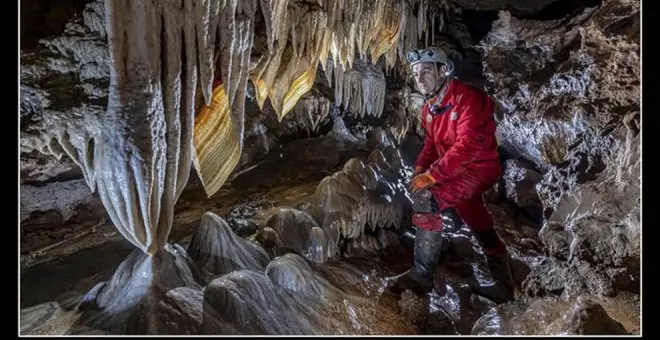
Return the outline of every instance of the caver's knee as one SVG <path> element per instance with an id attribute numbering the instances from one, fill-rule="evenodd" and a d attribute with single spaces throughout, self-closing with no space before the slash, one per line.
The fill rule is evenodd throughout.
<path id="1" fill-rule="evenodd" d="M 482 194 L 492 186 L 484 181 L 476 181 L 470 178 L 463 178 L 461 179 L 457 179 L 448 183 L 441 183 L 435 186 L 432 191 L 436 200 L 437 200 L 441 209 L 455 206 L 465 204 L 473 200 L 477 197 L 481 197 Z"/>
<path id="2" fill-rule="evenodd" d="M 459 215 L 472 231 L 479 231 L 492 229 L 494 225 L 494 221 L 492 216 L 486 206 L 481 197 L 474 199 L 468 202 L 458 204 L 455 208 Z"/>
<path id="3" fill-rule="evenodd" d="M 498 161 L 493 161 L 491 162 L 487 162 L 468 170 L 468 172 L 475 174 L 478 178 L 477 182 L 478 181 L 480 185 L 480 189 L 482 192 L 494 186 L 502 177 L 503 170 L 501 163 Z"/>
<path id="4" fill-rule="evenodd" d="M 428 231 L 442 231 L 444 226 L 442 218 L 439 213 L 434 214 L 414 213 L 412 217 L 412 221 L 413 225 Z"/>
<path id="5" fill-rule="evenodd" d="M 437 183 L 431 190 L 436 198 L 439 202 L 445 202 L 447 206 L 453 206 L 471 201 L 479 197 L 497 183 L 501 177 L 501 168 L 498 162 L 489 162 L 489 164 L 485 164 L 468 169 L 461 174 L 448 180 Z"/>

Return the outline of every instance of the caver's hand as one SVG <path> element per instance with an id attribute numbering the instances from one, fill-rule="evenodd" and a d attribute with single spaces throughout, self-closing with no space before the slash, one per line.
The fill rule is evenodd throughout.
<path id="1" fill-rule="evenodd" d="M 417 175 L 412 178 L 409 187 L 409 191 L 414 194 L 420 190 L 426 189 L 430 187 L 436 183 L 436 180 L 428 173 L 423 173 Z"/>

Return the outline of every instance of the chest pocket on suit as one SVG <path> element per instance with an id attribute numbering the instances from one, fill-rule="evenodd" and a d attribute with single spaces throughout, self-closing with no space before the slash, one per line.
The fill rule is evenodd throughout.
<path id="1" fill-rule="evenodd" d="M 445 117 L 447 126 L 446 125 L 446 129 L 444 139 L 447 144 L 451 144 L 455 143 L 458 136 L 457 130 L 459 114 L 457 111 L 452 110 L 452 111 L 446 113 L 447 117 Z"/>

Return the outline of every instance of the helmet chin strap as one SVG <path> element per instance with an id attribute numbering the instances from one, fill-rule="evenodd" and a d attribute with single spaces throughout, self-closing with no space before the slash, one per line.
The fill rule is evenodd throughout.
<path id="1" fill-rule="evenodd" d="M 438 84 L 435 89 L 425 96 L 425 101 L 426 101 L 434 97 L 442 88 L 446 82 L 448 78 L 448 76 L 447 75 L 443 75 L 441 76 L 439 72 L 438 67 L 435 67 L 436 75 L 438 79 L 439 79 Z"/>
<path id="2" fill-rule="evenodd" d="M 439 85 L 432 91 L 425 95 L 425 100 L 428 100 L 434 97 L 441 89 L 445 83 L 446 81 L 446 77 L 444 77 L 439 83 Z"/>

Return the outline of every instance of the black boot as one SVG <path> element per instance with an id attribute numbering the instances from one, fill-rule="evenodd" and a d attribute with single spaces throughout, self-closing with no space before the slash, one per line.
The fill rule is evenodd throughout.
<path id="1" fill-rule="evenodd" d="M 515 281 L 511 264 L 511 259 L 508 252 L 503 256 L 492 256 L 487 255 L 486 258 L 487 262 L 492 278 L 500 282 L 505 285 L 513 299 L 514 291 L 518 288 L 516 281 Z"/>
<path id="2" fill-rule="evenodd" d="M 492 278 L 504 284 L 513 294 L 513 290 L 516 288 L 516 284 L 511 265 L 511 259 L 506 247 L 494 228 L 482 231 L 475 232 L 476 236 L 481 240 L 489 269 L 491 273 Z"/>
<path id="3" fill-rule="evenodd" d="M 442 247 L 442 232 L 430 231 L 421 228 L 417 228 L 414 246 L 414 262 L 413 267 L 404 273 L 396 277 L 388 283 L 388 286 L 394 293 L 399 294 L 408 289 L 410 289 L 419 294 L 423 294 L 430 290 L 433 286 L 435 270 L 440 258 Z"/>
<path id="4" fill-rule="evenodd" d="M 462 220 L 456 211 L 452 208 L 448 208 L 440 212 L 440 214 L 443 220 L 443 226 L 444 224 L 443 230 L 451 232 L 458 231 L 464 225 Z"/>
<path id="5" fill-rule="evenodd" d="M 512 270 L 510 256 L 504 244 L 494 228 L 482 231 L 474 232 L 482 243 L 490 276 L 493 280 L 494 284 L 480 284 L 476 278 L 472 278 L 470 284 L 475 291 L 499 304 L 513 300 L 517 289 L 517 285 L 514 278 Z"/>
<path id="6" fill-rule="evenodd" d="M 493 301 L 497 304 L 505 303 L 515 299 L 515 291 L 518 290 L 512 274 L 509 255 L 502 256 L 486 256 L 487 263 L 492 282 L 483 282 L 475 276 L 468 278 L 468 283 L 473 290 L 478 294 L 483 296 Z"/>

